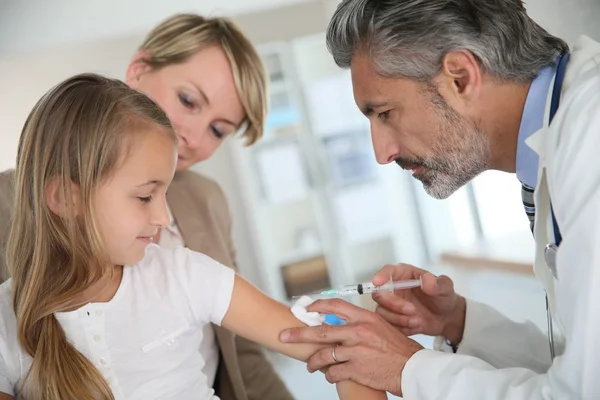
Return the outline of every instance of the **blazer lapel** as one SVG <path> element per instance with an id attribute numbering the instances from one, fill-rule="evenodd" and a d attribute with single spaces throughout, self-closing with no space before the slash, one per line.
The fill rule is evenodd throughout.
<path id="1" fill-rule="evenodd" d="M 208 234 L 206 227 L 197 213 L 198 205 L 193 203 L 193 197 L 190 193 L 183 175 L 176 173 L 167 193 L 167 201 L 181 233 L 184 239 L 184 245 L 194 251 L 201 252 L 201 247 L 203 242 Z"/>

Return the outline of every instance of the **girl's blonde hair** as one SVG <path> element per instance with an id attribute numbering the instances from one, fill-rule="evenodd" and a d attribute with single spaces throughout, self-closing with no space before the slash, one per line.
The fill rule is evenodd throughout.
<path id="1" fill-rule="evenodd" d="M 54 314 L 72 308 L 74 299 L 103 276 L 109 264 L 94 217 L 93 206 L 93 192 L 119 167 L 139 136 L 143 134 L 167 134 L 176 142 L 175 135 L 167 117 L 159 107 L 147 97 L 127 87 L 124 83 L 92 74 L 83 74 L 69 79 L 50 90 L 36 105 L 25 123 L 18 148 L 15 189 L 15 210 L 7 246 L 7 264 L 12 277 L 12 286 L 19 341 L 24 350 L 34 358 L 22 389 L 27 398 L 45 400 L 114 399 L 110 389 L 99 370 L 68 342 Z M 60 194 L 60 217 L 49 208 L 47 196 L 49 185 L 56 185 Z M 77 189 L 82 213 L 76 217 L 72 198 L 74 185 Z"/>
<path id="2" fill-rule="evenodd" d="M 202 49 L 215 45 L 221 47 L 228 59 L 232 69 L 235 85 L 246 115 L 242 125 L 245 129 L 242 135 L 246 140 L 246 145 L 252 145 L 262 136 L 267 112 L 267 82 L 266 73 L 262 62 L 255 48 L 232 21 L 224 18 L 208 18 L 193 14 L 178 14 L 167 19 L 154 28 L 147 36 L 139 49 L 147 54 L 142 61 L 152 68 L 161 68 L 169 65 L 183 63 Z"/>

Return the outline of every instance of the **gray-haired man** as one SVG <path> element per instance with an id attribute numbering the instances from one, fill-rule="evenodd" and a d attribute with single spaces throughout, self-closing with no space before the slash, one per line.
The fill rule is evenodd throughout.
<path id="1" fill-rule="evenodd" d="M 337 300 L 315 303 L 309 310 L 336 314 L 349 321 L 349 325 L 296 329 L 281 333 L 283 341 L 328 343 L 333 346 L 316 353 L 309 362 L 309 371 L 331 366 L 326 375 L 331 382 L 349 379 L 411 399 L 509 400 L 542 399 L 600 399 L 600 386 L 597 381 L 600 370 L 600 313 L 593 310 L 600 292 L 600 175 L 597 152 L 600 146 L 600 44 L 582 36 L 570 52 L 564 41 L 549 34 L 528 17 L 521 0 L 343 0 L 328 28 L 327 44 L 338 66 L 351 69 L 355 101 L 371 122 L 371 134 L 377 160 L 382 164 L 395 162 L 423 183 L 425 190 L 435 198 L 445 198 L 484 170 L 495 169 L 516 174 L 523 185 L 524 201 L 536 238 L 535 271 L 546 291 L 555 331 L 563 332 L 549 345 L 546 335 L 530 323 L 516 324 L 491 308 L 456 295 L 449 277 L 438 278 L 409 265 L 387 266 L 374 277 L 374 284 L 382 284 L 392 275 L 395 280 L 423 277 L 423 288 L 375 297 L 380 306 L 377 315 Z M 426 350 L 406 336 L 417 333 L 437 336 L 436 350 Z"/>

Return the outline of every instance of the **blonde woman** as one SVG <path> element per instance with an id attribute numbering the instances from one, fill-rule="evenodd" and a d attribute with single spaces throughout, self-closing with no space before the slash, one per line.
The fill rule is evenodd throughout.
<path id="1" fill-rule="evenodd" d="M 320 349 L 319 345 L 284 344 L 277 338 L 283 329 L 301 325 L 286 306 L 269 298 L 230 269 L 207 256 L 182 247 L 167 250 L 152 243 L 159 229 L 170 223 L 166 193 L 176 170 L 178 140 L 165 113 L 148 98 L 118 81 L 94 75 L 77 75 L 56 86 L 39 101 L 27 120 L 19 142 L 15 182 L 15 208 L 5 255 L 11 278 L 0 286 L 0 400 L 23 399 L 48 400 L 106 400 L 137 399 L 218 400 L 199 366 L 204 362 L 199 347 L 206 324 L 220 324 L 243 336 L 302 361 Z M 346 380 L 336 385 L 341 400 L 386 400 L 386 394 Z"/>
<path id="2" fill-rule="evenodd" d="M 146 94 L 159 104 L 167 114 L 179 138 L 177 170 L 167 196 L 167 202 L 173 218 L 155 239 L 163 247 L 182 245 L 208 255 L 223 264 L 235 268 L 235 255 L 231 237 L 231 220 L 225 197 L 217 183 L 186 169 L 209 158 L 224 140 L 238 132 L 249 146 L 261 138 L 266 112 L 266 79 L 263 66 L 253 46 L 231 22 L 222 18 L 205 18 L 191 13 L 169 17 L 149 33 L 127 69 L 126 79 L 129 86 Z M 208 325 L 205 329 L 201 349 L 205 359 L 204 372 L 222 400 L 288 400 L 292 397 L 265 357 L 260 347 L 218 326 Z M 13 173 L 0 174 L 0 249 L 5 245 L 12 202 L 12 187 Z M 7 278 L 3 254 L 0 250 L 0 282 Z"/>

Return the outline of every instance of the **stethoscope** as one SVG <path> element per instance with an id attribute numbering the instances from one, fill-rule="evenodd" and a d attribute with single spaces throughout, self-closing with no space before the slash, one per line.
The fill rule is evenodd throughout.
<path id="1" fill-rule="evenodd" d="M 549 304 L 548 296 L 546 293 L 546 308 L 548 328 L 548 338 L 550 350 L 551 359 L 553 360 L 555 357 L 555 349 L 553 329 L 553 324 L 551 312 Z M 555 269 L 556 253 L 558 248 L 556 245 L 548 243 L 545 249 L 545 257 L 546 263 L 552 271 L 552 267 L 550 267 L 551 259 L 554 264 L 552 264 Z"/>
<path id="2" fill-rule="evenodd" d="M 569 58 L 569 52 L 562 55 L 558 64 L 553 89 L 550 107 L 549 119 L 549 123 L 551 123 L 558 109 L 560 98 L 561 90 L 564 79 L 566 68 Z M 554 235 L 554 243 L 548 243 L 545 248 L 544 254 L 546 264 L 552 273 L 555 279 L 558 279 L 556 266 L 557 252 L 559 246 L 562 240 L 562 238 L 551 204 L 551 212 Z M 555 359 L 555 347 L 552 317 L 547 293 L 546 296 L 546 308 L 548 327 L 548 337 L 551 359 Z"/>

